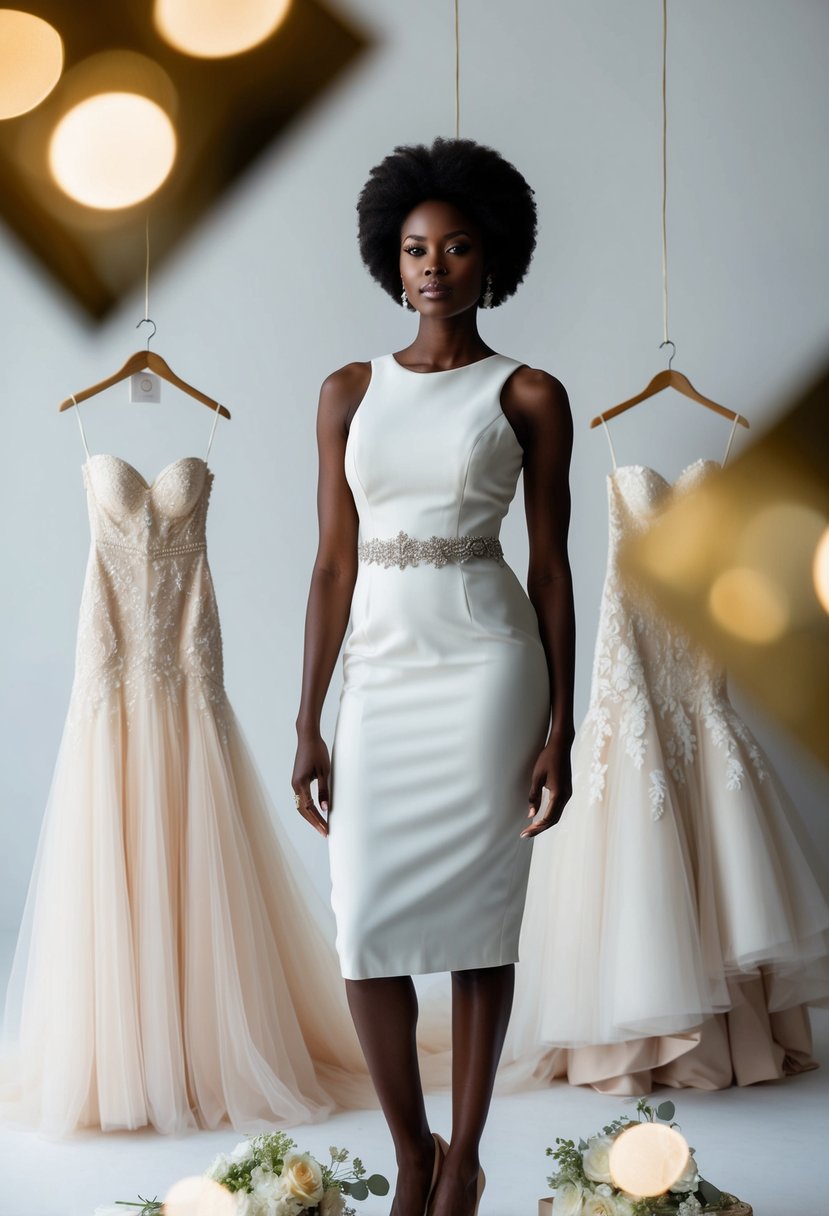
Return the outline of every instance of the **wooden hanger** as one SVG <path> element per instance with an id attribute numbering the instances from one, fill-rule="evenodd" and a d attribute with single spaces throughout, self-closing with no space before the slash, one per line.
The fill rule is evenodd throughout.
<path id="1" fill-rule="evenodd" d="M 71 408 L 75 402 L 86 400 L 134 374 L 144 370 L 150 370 L 163 379 L 222 415 L 229 420 L 231 416 L 229 410 L 176 375 L 161 355 L 147 349 L 138 351 L 131 355 L 119 370 L 107 378 L 74 394 L 74 402 L 70 396 L 59 404 L 59 412 Z M 155 332 L 155 323 L 150 321 L 154 327 L 153 337 Z"/>
<path id="2" fill-rule="evenodd" d="M 657 373 L 642 392 L 598 415 L 591 420 L 589 425 L 591 429 L 670 387 L 678 392 L 729 419 L 734 420 L 748 429 L 750 425 L 746 418 L 700 394 L 693 386 L 688 378 L 681 372 L 671 369 L 672 355 L 669 360 L 668 369 Z M 659 345 L 669 344 L 676 349 L 672 340 Z"/>

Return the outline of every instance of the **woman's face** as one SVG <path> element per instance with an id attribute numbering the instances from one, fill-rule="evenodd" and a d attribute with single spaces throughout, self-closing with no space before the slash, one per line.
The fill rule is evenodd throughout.
<path id="1" fill-rule="evenodd" d="M 421 203 L 410 212 L 401 227 L 400 273 L 409 301 L 423 316 L 450 317 L 476 306 L 482 293 L 486 268 L 480 230 L 451 203 L 437 200 L 428 200 Z"/>

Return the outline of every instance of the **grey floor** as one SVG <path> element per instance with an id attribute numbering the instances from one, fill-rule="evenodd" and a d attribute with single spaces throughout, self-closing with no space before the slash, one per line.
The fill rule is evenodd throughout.
<path id="1" fill-rule="evenodd" d="M 710 1093 L 690 1090 L 671 1092 L 684 1133 L 695 1148 L 703 1175 L 753 1204 L 755 1216 L 829 1216 L 829 1011 L 814 1014 L 816 1054 L 824 1067 L 788 1081 Z M 241 1137 L 228 1130 L 170 1139 L 151 1132 L 124 1134 L 80 1134 L 64 1142 L 50 1142 L 32 1133 L 3 1129 L 0 1145 L 0 1216 L 89 1216 L 130 1212 L 128 1208 L 112 1208 L 115 1200 L 164 1194 L 176 1179 L 202 1172 L 219 1151 L 228 1151 Z M 547 1192 L 548 1161 L 544 1150 L 557 1136 L 588 1135 L 630 1108 L 623 1100 L 557 1083 L 549 1089 L 495 1098 L 483 1146 L 483 1160 L 490 1180 L 481 1204 L 481 1216 L 536 1216 L 538 1198 Z M 329 1144 L 345 1146 L 361 1155 L 369 1169 L 393 1177 L 393 1154 L 379 1111 L 368 1110 L 339 1115 L 321 1124 L 295 1129 L 298 1145 L 325 1159 Z M 430 1095 L 427 1104 L 434 1129 L 447 1133 L 450 1127 L 448 1094 Z M 0 976 L 4 983 L 13 941 L 8 935 L 0 941 Z M 388 1200 L 373 1198 L 358 1207 L 367 1216 L 388 1212 Z"/>

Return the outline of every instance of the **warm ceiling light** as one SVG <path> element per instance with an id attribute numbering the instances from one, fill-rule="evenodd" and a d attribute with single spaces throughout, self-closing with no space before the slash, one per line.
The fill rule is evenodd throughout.
<path id="1" fill-rule="evenodd" d="M 825 611 L 829 614 L 829 528 L 827 528 L 820 539 L 815 550 L 812 568 L 814 586 L 818 598 Z"/>
<path id="2" fill-rule="evenodd" d="M 248 51 L 270 37 L 283 20 L 290 6 L 291 0 L 156 0 L 154 19 L 160 34 L 176 49 L 192 56 L 203 58 L 222 58 Z"/>
<path id="3" fill-rule="evenodd" d="M 73 199 L 87 206 L 105 210 L 115 210 L 136 204 L 156 191 L 167 178 L 176 157 L 176 134 L 170 119 L 161 107 L 146 97 L 131 93 L 109 92 L 89 97 L 70 110 L 56 126 L 50 142 L 49 161 L 51 171 L 60 188 Z"/>
<path id="4" fill-rule="evenodd" d="M 626 1129 L 614 1141 L 609 1154 L 609 1168 L 615 1186 L 630 1195 L 645 1198 L 663 1194 L 681 1177 L 689 1162 L 689 1150 L 686 1141 L 675 1129 L 664 1124 L 644 1122 Z"/>
<path id="5" fill-rule="evenodd" d="M 48 22 L 29 13 L 7 9 L 0 9 L 0 119 L 9 119 L 25 113 L 36 107 L 52 91 L 60 77 L 63 66 L 63 44 L 59 34 Z"/>
<path id="6" fill-rule="evenodd" d="M 711 614 L 721 628 L 745 642 L 762 645 L 775 641 L 784 634 L 790 618 L 788 599 L 783 588 L 763 571 L 744 566 L 727 568 L 713 583 L 709 596 L 709 607 Z"/>

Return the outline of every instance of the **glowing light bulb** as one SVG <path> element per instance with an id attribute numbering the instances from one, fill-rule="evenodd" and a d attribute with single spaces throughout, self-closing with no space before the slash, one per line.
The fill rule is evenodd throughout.
<path id="1" fill-rule="evenodd" d="M 250 50 L 271 36 L 284 19 L 290 6 L 291 0 L 156 0 L 154 18 L 157 29 L 164 39 L 176 49 L 192 56 L 203 58 L 219 58 L 232 56 Z"/>
<path id="2" fill-rule="evenodd" d="M 787 597 L 783 587 L 764 572 L 750 567 L 732 567 L 721 573 L 710 589 L 708 604 L 711 614 L 721 628 L 743 641 L 759 645 L 768 644 L 779 638 L 786 630 L 790 616 Z"/>
<path id="3" fill-rule="evenodd" d="M 63 67 L 63 43 L 57 30 L 46 21 L 29 13 L 10 9 L 0 9 L 0 119 L 14 118 L 31 110 L 41 103 L 53 89 L 60 78 Z"/>
<path id="4" fill-rule="evenodd" d="M 174 1184 L 164 1199 L 164 1208 L 165 1216 L 233 1216 L 237 1209 L 234 1195 L 218 1183 L 204 1176 L 186 1177 Z"/>
<path id="5" fill-rule="evenodd" d="M 52 174 L 63 191 L 78 202 L 90 207 L 113 210 L 131 206 L 153 194 L 168 177 L 176 157 L 176 135 L 171 121 L 162 108 L 148 98 L 134 93 L 109 92 L 94 95 L 76 105 L 57 124 L 50 141 L 49 162 Z"/>
<path id="6" fill-rule="evenodd" d="M 644 1198 L 663 1194 L 681 1177 L 689 1162 L 689 1150 L 686 1141 L 675 1129 L 660 1123 L 643 1122 L 625 1130 L 614 1141 L 609 1154 L 609 1168 L 615 1186 L 630 1195 Z"/>
<path id="7" fill-rule="evenodd" d="M 815 590 L 822 607 L 829 615 L 829 528 L 826 528 L 815 549 L 812 567 L 812 573 Z"/>

